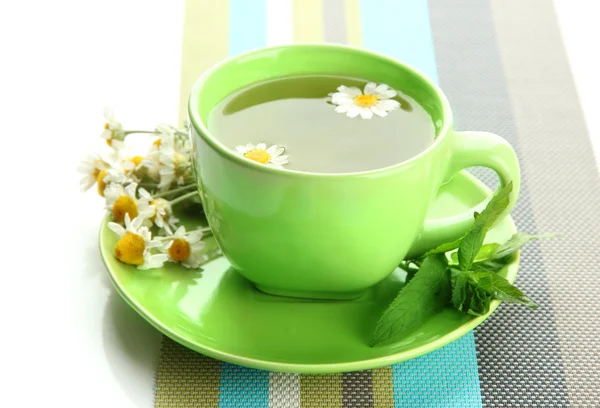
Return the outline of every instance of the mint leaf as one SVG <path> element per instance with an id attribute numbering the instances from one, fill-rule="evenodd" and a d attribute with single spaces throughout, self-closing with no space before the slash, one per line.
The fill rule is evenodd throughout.
<path id="1" fill-rule="evenodd" d="M 487 292 L 473 284 L 470 279 L 471 271 L 463 271 L 458 273 L 453 283 L 452 294 L 452 304 L 456 309 L 469 314 L 477 316 L 483 315 L 489 312 L 491 297 Z"/>
<path id="2" fill-rule="evenodd" d="M 500 259 L 512 255 L 524 246 L 530 242 L 534 240 L 548 238 L 554 238 L 559 236 L 555 234 L 534 235 L 530 235 L 525 233 L 519 233 L 513 235 L 510 239 L 500 246 L 496 252 L 492 255 L 491 259 Z"/>
<path id="3" fill-rule="evenodd" d="M 462 311 L 463 310 L 463 306 L 467 300 L 468 278 L 468 273 L 462 271 L 456 278 L 453 284 L 452 291 L 452 303 L 455 308 Z"/>
<path id="4" fill-rule="evenodd" d="M 460 243 L 458 251 L 458 260 L 460 269 L 466 271 L 470 270 L 473 263 L 482 245 L 486 234 L 498 218 L 504 211 L 507 207 L 509 203 L 509 195 L 513 187 L 512 182 L 510 182 L 495 195 L 480 214 L 475 213 L 475 221 L 469 231 Z"/>
<path id="5" fill-rule="evenodd" d="M 376 325 L 375 331 L 371 341 L 371 346 L 373 346 L 393 340 L 416 329 L 429 318 L 440 310 L 448 303 L 450 294 L 450 278 L 447 268 L 447 262 L 444 254 L 436 254 L 426 258 L 419 270 L 405 287 L 401 290 L 399 294 L 385 311 Z"/>
<path id="6" fill-rule="evenodd" d="M 483 245 L 475 257 L 474 262 L 479 262 L 484 261 L 490 258 L 492 258 L 499 248 L 501 244 L 493 243 Z M 458 253 L 454 251 L 451 255 L 452 262 L 456 264 L 458 263 Z"/>
<path id="7" fill-rule="evenodd" d="M 431 255 L 443 253 L 453 250 L 459 247 L 460 244 L 463 238 L 460 238 L 460 239 L 447 243 L 441 245 L 427 252 L 418 258 L 423 258 L 423 259 Z"/>
<path id="8" fill-rule="evenodd" d="M 499 299 L 508 303 L 519 303 L 534 309 L 538 308 L 538 305 L 524 295 L 524 293 L 505 279 L 496 273 L 489 271 L 477 271 L 473 272 L 469 272 L 469 283 L 486 292 L 494 298 Z"/>

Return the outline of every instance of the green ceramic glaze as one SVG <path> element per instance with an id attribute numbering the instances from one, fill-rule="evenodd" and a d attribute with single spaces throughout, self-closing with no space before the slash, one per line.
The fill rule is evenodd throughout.
<path id="1" fill-rule="evenodd" d="M 459 238 L 472 221 L 472 210 L 453 218 L 427 222 L 425 217 L 441 185 L 463 168 L 474 166 L 488 166 L 498 173 L 503 184 L 514 181 L 511 207 L 515 204 L 519 189 L 519 167 L 515 153 L 508 143 L 498 136 L 481 132 L 456 132 L 452 130 L 452 115 L 446 98 L 436 85 L 416 70 L 396 60 L 361 49 L 343 46 L 314 44 L 282 46 L 257 50 L 226 60 L 203 75 L 194 86 L 190 97 L 189 106 L 196 175 L 211 227 L 221 248 L 234 268 L 265 292 L 290 296 L 337 299 L 355 298 L 388 276 L 407 254 L 425 250 L 444 240 Z M 437 127 L 437 136 L 433 145 L 421 154 L 405 162 L 375 171 L 339 174 L 322 174 L 276 169 L 242 158 L 216 140 L 207 130 L 206 123 L 209 112 L 223 98 L 242 87 L 271 78 L 307 74 L 331 74 L 363 78 L 388 84 L 412 97 L 428 111 Z"/>
<path id="2" fill-rule="evenodd" d="M 413 358 L 432 351 L 464 335 L 484 320 L 488 316 L 474 318 L 450 309 L 444 310 L 398 342 L 382 347 L 370 348 L 368 344 L 377 318 L 403 285 L 404 275 L 399 269 L 370 289 L 360 298 L 350 301 L 332 301 L 285 298 L 262 293 L 233 269 L 227 260 L 221 257 L 204 266 L 204 271 L 189 270 L 175 264 L 166 264 L 164 268 L 143 271 L 117 261 L 113 254 L 117 236 L 107 228 L 108 216 L 100 231 L 100 249 L 111 278 L 120 295 L 150 323 L 164 334 L 191 349 L 215 358 L 246 366 L 277 371 L 316 373 L 340 372 L 374 368 Z M 490 192 L 471 176 L 462 173 L 442 187 L 428 214 L 432 220 L 460 214 L 485 199 Z M 505 218 L 488 233 L 488 242 L 499 242 L 507 239 L 516 231 L 510 218 Z M 187 227 L 193 227 L 206 221 L 198 217 L 191 218 L 177 213 Z M 512 283 L 516 277 L 518 265 L 516 261 L 502 272 Z M 499 301 L 494 301 L 490 313 L 498 307 Z M 216 244 L 211 240 L 208 246 Z"/>

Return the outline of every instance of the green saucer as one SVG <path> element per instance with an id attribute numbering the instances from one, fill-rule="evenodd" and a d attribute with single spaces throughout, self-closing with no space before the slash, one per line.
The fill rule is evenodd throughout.
<path id="1" fill-rule="evenodd" d="M 399 269 L 360 298 L 350 301 L 326 301 L 285 298 L 264 294 L 230 267 L 226 259 L 222 257 L 205 264 L 202 270 L 189 270 L 175 264 L 167 264 L 161 269 L 143 271 L 121 263 L 114 258 L 113 249 L 118 237 L 106 227 L 109 220 L 105 219 L 100 232 L 100 250 L 114 285 L 123 298 L 141 315 L 162 333 L 191 349 L 211 357 L 240 365 L 276 371 L 311 373 L 333 373 L 375 368 L 414 358 L 439 348 L 459 338 L 484 321 L 487 316 L 474 318 L 448 308 L 432 318 L 419 329 L 393 344 L 382 347 L 371 348 L 367 345 L 376 320 L 402 287 L 405 274 Z M 487 197 L 490 193 L 480 182 L 466 173 L 461 173 L 443 187 L 430 213 L 430 219 L 464 212 Z M 488 234 L 488 241 L 495 242 L 508 239 L 515 231 L 512 219 L 505 219 Z M 512 283 L 517 276 L 518 259 L 502 272 Z M 181 217 L 186 226 L 193 227 L 206 221 Z M 490 314 L 497 308 L 499 301 L 492 304 Z"/>

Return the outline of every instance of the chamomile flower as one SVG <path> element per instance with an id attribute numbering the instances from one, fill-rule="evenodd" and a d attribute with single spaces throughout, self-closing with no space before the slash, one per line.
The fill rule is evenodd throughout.
<path id="1" fill-rule="evenodd" d="M 124 137 L 124 131 L 122 125 L 114 119 L 114 112 L 112 108 L 105 108 L 104 115 L 106 122 L 104 126 L 104 130 L 101 135 L 102 138 L 104 138 L 109 146 L 113 146 L 113 141 L 121 141 Z"/>
<path id="2" fill-rule="evenodd" d="M 112 212 L 113 218 L 116 222 L 121 223 L 124 221 L 126 215 L 129 214 L 130 218 L 148 218 L 148 201 L 143 198 L 138 199 L 136 196 L 137 183 L 133 182 L 124 187 L 122 184 L 110 183 L 103 193 L 106 199 L 106 208 Z"/>
<path id="3" fill-rule="evenodd" d="M 181 226 L 173 233 L 168 236 L 158 250 L 167 254 L 170 261 L 180 263 L 187 268 L 197 268 L 209 258 L 205 254 L 199 253 L 203 250 L 205 243 L 201 241 L 203 235 L 201 230 L 186 232 L 185 226 Z"/>
<path id="4" fill-rule="evenodd" d="M 166 127 L 161 132 L 159 138 L 154 143 L 148 156 L 142 163 L 148 170 L 148 175 L 155 180 L 159 182 L 158 187 L 160 191 L 165 191 L 174 183 L 181 185 L 189 178 L 191 174 L 190 147 L 188 143 L 182 142 L 179 138 L 175 137 L 174 131 L 170 132 Z M 161 129 L 160 126 L 157 130 Z"/>
<path id="5" fill-rule="evenodd" d="M 132 222 L 128 214 L 124 215 L 125 228 L 119 224 L 114 222 L 109 222 L 108 227 L 117 234 L 120 238 L 115 247 L 114 253 L 116 258 L 120 261 L 127 264 L 137 265 L 138 269 L 146 269 L 162 267 L 163 263 L 167 261 L 168 256 L 164 254 L 152 254 L 151 249 L 161 246 L 160 242 L 152 239 L 151 233 L 147 227 L 142 225 L 144 220 L 142 217 L 135 217 Z"/>
<path id="6" fill-rule="evenodd" d="M 80 180 L 80 184 L 82 191 L 86 191 L 90 189 L 97 181 L 99 177 L 100 173 L 104 171 L 104 174 L 106 174 L 106 170 L 109 168 L 109 164 L 97 154 L 95 154 L 87 157 L 82 161 L 78 167 L 77 171 L 83 175 Z"/>
<path id="7" fill-rule="evenodd" d="M 259 143 L 256 145 L 249 143 L 248 144 L 236 146 L 236 152 L 247 159 L 276 168 L 283 168 L 284 165 L 289 163 L 288 156 L 283 154 L 285 151 L 285 146 L 273 145 L 267 148 L 266 143 Z"/>
<path id="8" fill-rule="evenodd" d="M 168 200 L 159 197 L 155 198 L 147 191 L 141 187 L 138 192 L 140 197 L 146 200 L 148 204 L 146 213 L 148 218 L 156 225 L 160 228 L 164 228 L 168 231 L 175 229 L 176 225 L 179 221 L 173 214 L 172 208 Z"/>
<path id="9" fill-rule="evenodd" d="M 385 84 L 377 84 L 373 82 L 369 82 L 365 86 L 363 91 L 356 87 L 351 87 L 341 86 L 337 88 L 338 92 L 331 94 L 331 102 L 336 106 L 335 111 L 339 113 L 345 113 L 348 117 L 353 118 L 359 115 L 364 119 L 371 119 L 373 114 L 383 117 L 387 116 L 389 112 L 397 109 L 401 106 L 398 101 L 391 99 L 399 93 Z"/>

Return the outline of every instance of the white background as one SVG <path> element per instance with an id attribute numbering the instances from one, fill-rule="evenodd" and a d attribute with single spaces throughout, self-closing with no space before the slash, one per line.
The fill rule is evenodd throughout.
<path id="1" fill-rule="evenodd" d="M 48 405 L 98 407 L 151 407 L 154 376 L 160 341 L 158 333 L 127 307 L 111 287 L 97 249 L 97 235 L 104 202 L 92 193 L 81 195 L 75 167 L 101 131 L 103 106 L 114 104 L 119 119 L 129 127 L 151 127 L 162 121 L 175 123 L 177 117 L 183 8 L 183 0 L 165 2 L 105 0 L 101 2 L 55 1 L 0 2 L 0 222 L 1 234 L 0 301 L 0 386 L 3 405 L 9 407 Z M 600 36 L 597 2 L 581 0 L 556 0 L 565 41 L 597 157 L 600 157 L 600 121 L 598 97 L 600 93 L 600 61 L 597 57 L 597 40 Z"/>

